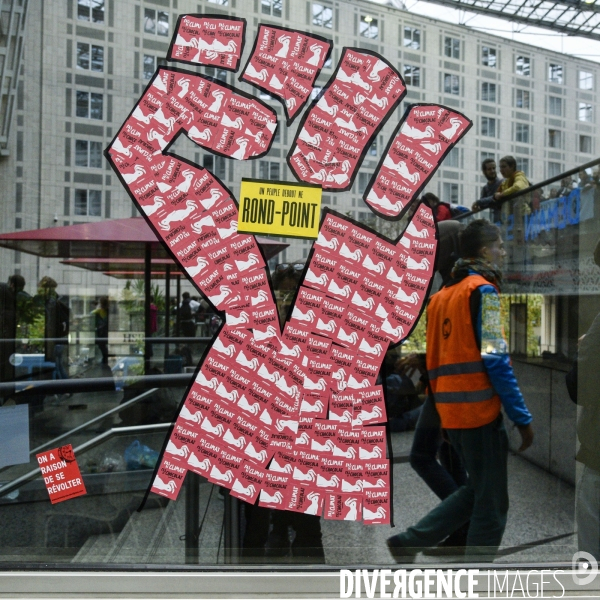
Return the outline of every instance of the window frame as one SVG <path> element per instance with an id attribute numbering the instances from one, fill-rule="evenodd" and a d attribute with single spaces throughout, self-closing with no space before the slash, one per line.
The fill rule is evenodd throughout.
<path id="1" fill-rule="evenodd" d="M 460 76 L 456 74 L 448 73 L 443 73 L 443 82 L 444 94 L 460 96 Z M 451 78 L 455 78 L 456 82 L 456 88 L 452 82 L 455 81 Z M 450 81 L 450 85 L 448 85 L 448 81 Z M 456 89 L 456 91 L 452 90 Z"/>
<path id="2" fill-rule="evenodd" d="M 578 139 L 578 144 L 579 152 L 581 153 L 588 154 L 592 154 L 593 152 L 593 147 L 592 136 L 583 134 L 579 134 Z M 582 149 L 582 144 L 583 140 L 585 140 L 589 141 L 589 149 Z"/>
<path id="3" fill-rule="evenodd" d="M 73 211 L 73 215 L 77 216 L 98 217 L 102 217 L 102 191 L 100 190 L 77 188 L 74 190 Z M 78 208 L 78 196 L 85 192 L 85 212 L 82 212 L 80 208 Z M 91 195 L 97 199 L 97 213 L 93 213 L 89 210 L 92 208 L 91 201 Z"/>
<path id="4" fill-rule="evenodd" d="M 593 123 L 593 106 L 591 103 L 578 101 L 577 120 L 582 122 Z M 582 119 L 582 114 L 586 117 Z M 582 110 L 586 111 L 584 114 Z"/>
<path id="5" fill-rule="evenodd" d="M 481 84 L 481 100 L 484 102 L 497 103 L 497 84 L 492 82 L 483 81 Z"/>
<path id="6" fill-rule="evenodd" d="M 548 96 L 548 115 L 563 117 L 563 98 L 558 96 Z M 557 112 L 556 107 L 560 108 Z"/>
<path id="7" fill-rule="evenodd" d="M 529 123 L 515 122 L 515 142 L 527 144 L 532 143 L 530 142 L 531 136 L 531 128 Z"/>
<path id="8" fill-rule="evenodd" d="M 594 87 L 594 73 L 586 71 L 580 69 L 578 70 L 577 83 L 578 89 L 584 90 L 588 90 L 593 91 Z M 588 79 L 590 83 L 589 87 L 583 87 L 582 84 L 583 81 L 588 81 Z M 582 78 L 582 74 L 589 77 Z"/>
<path id="9" fill-rule="evenodd" d="M 106 4 L 105 0 L 77 0 L 77 20 L 100 24 L 104 24 L 106 19 L 105 18 Z M 83 16 L 83 12 L 85 11 L 86 4 L 90 14 L 87 17 Z M 102 19 L 94 18 L 94 15 L 98 16 L 98 10 L 102 14 Z M 93 3 L 97 5 L 95 9 Z"/>
<path id="10" fill-rule="evenodd" d="M 169 37 L 170 33 L 170 13 L 166 11 L 144 7 L 143 26 L 143 33 L 147 35 L 154 35 L 158 37 Z M 160 19 L 160 15 L 166 15 L 166 21 L 167 27 L 166 32 L 161 32 L 159 27 Z M 148 13 L 154 13 L 153 21 L 154 25 L 152 29 L 147 28 Z"/>
<path id="11" fill-rule="evenodd" d="M 444 56 L 457 60 L 460 60 L 461 56 L 460 48 L 461 42 L 460 38 L 455 38 L 451 36 L 444 36 Z"/>
<path id="12" fill-rule="evenodd" d="M 522 55 L 515 55 L 515 74 L 524 77 L 531 77 L 531 57 L 526 56 Z M 521 64 L 518 62 L 521 61 Z"/>
<path id="13" fill-rule="evenodd" d="M 564 65 L 557 63 L 548 63 L 548 82 L 556 84 L 563 85 L 564 79 Z"/>
<path id="14" fill-rule="evenodd" d="M 492 117 L 485 116 L 481 116 L 481 137 L 487 137 L 496 138 L 497 136 L 496 118 Z M 490 135 L 490 129 L 493 129 L 493 131 Z M 490 128 L 491 124 L 494 126 Z M 485 128 L 485 133 L 483 132 Z"/>
<path id="15" fill-rule="evenodd" d="M 103 167 L 103 143 L 99 141 L 90 140 L 74 139 L 75 150 L 74 154 L 75 160 L 75 166 L 78 167 L 100 169 Z M 81 156 L 81 152 L 78 148 L 78 145 L 83 145 L 84 143 L 86 148 L 85 153 L 86 159 L 84 163 L 78 162 Z M 92 164 L 93 161 L 96 164 Z"/>
<path id="16" fill-rule="evenodd" d="M 408 25 L 404 25 L 403 40 L 403 48 L 410 48 L 413 50 L 421 50 L 421 28 L 415 27 Z M 410 33 L 409 37 L 407 37 L 407 33 Z"/>
<path id="17" fill-rule="evenodd" d="M 403 70 L 403 74 L 406 85 L 409 85 L 416 88 L 421 88 L 421 68 L 422 67 L 408 64 L 405 64 Z"/>
<path id="18" fill-rule="evenodd" d="M 549 128 L 547 137 L 548 147 L 555 149 L 562 149 L 562 131 L 558 129 Z"/>
<path id="19" fill-rule="evenodd" d="M 75 97 L 75 117 L 102 121 L 104 120 L 104 94 L 80 90 L 76 90 Z M 86 115 L 79 114 L 79 96 L 86 93 L 87 97 L 87 106 Z M 94 109 L 93 104 L 94 98 L 97 102 L 100 98 L 100 116 L 93 116 L 93 111 L 98 109 Z"/>
<path id="20" fill-rule="evenodd" d="M 278 18 L 282 18 L 283 8 L 283 0 L 260 0 L 260 4 L 261 8 L 260 10 L 261 14 Z M 278 10 L 279 14 L 276 14 L 276 5 L 278 6 Z M 264 8 L 268 6 L 268 11 Z"/>
<path id="21" fill-rule="evenodd" d="M 88 42 L 76 41 L 76 69 L 98 73 L 104 73 L 104 46 L 93 44 Z M 87 46 L 87 58 L 88 66 L 86 67 L 80 65 L 80 46 Z M 94 51 L 96 51 L 101 49 L 101 69 L 94 69 Z"/>
<path id="22" fill-rule="evenodd" d="M 322 27 L 326 29 L 333 29 L 333 7 L 330 5 L 313 2 L 311 10 L 312 10 L 311 14 L 312 26 Z M 331 15 L 328 21 L 323 17 L 319 20 L 319 16 L 323 14 L 326 10 L 330 11 Z M 320 7 L 321 11 L 320 13 L 315 14 L 315 7 Z"/>
<path id="23" fill-rule="evenodd" d="M 521 88 L 517 88 L 515 95 L 515 108 L 519 108 L 523 110 L 531 110 L 531 95 L 530 90 L 526 90 Z M 526 96 L 527 100 L 527 106 L 523 106 L 523 100 Z M 519 95 L 521 95 L 521 106 L 519 106 Z"/>
<path id="24" fill-rule="evenodd" d="M 481 64 L 487 67 L 496 69 L 498 64 L 498 56 L 497 49 L 492 47 L 486 46 L 482 46 L 481 51 Z M 490 56 L 493 56 L 493 64 L 489 64 Z M 487 50 L 487 56 L 485 55 Z"/>
<path id="25" fill-rule="evenodd" d="M 379 36 L 380 32 L 378 23 L 379 19 L 372 16 L 368 14 L 361 14 L 359 20 L 359 31 L 358 33 L 359 37 L 363 37 L 366 39 L 379 40 Z M 367 35 L 371 29 L 374 29 L 375 35 Z M 366 27 L 362 27 L 364 23 Z"/>

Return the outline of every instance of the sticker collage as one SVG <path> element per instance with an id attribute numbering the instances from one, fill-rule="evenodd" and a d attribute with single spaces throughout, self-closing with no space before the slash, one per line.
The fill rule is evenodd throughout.
<path id="1" fill-rule="evenodd" d="M 347 217 L 326 209 L 290 313 L 281 325 L 265 259 L 254 235 L 237 231 L 238 205 L 232 192 L 208 170 L 167 152 L 170 145 L 182 134 L 213 154 L 244 161 L 268 154 L 278 126 L 277 113 L 261 99 L 207 76 L 174 67 L 160 67 L 105 153 L 129 195 L 191 282 L 223 316 L 225 322 L 200 362 L 158 464 L 151 492 L 176 500 L 188 470 L 230 490 L 232 496 L 261 506 L 371 524 L 390 524 L 392 506 L 384 392 L 376 382 L 387 349 L 408 337 L 423 309 L 433 279 L 437 245 L 437 230 L 431 207 L 413 203 L 447 154 L 473 125 L 463 114 L 436 104 L 412 104 L 394 132 L 363 198 L 377 216 L 394 221 L 415 208 L 403 236 L 394 242 Z M 369 147 L 407 92 L 398 70 L 382 57 L 365 49 L 345 48 L 330 80 L 304 112 L 286 161 L 296 179 L 332 192 L 350 190 Z M 239 79 L 281 100 L 289 126 L 310 100 L 316 78 L 331 54 L 333 42 L 312 34 L 259 24 L 255 43 Z M 167 59 L 191 65 L 238 70 L 244 46 L 246 22 L 242 19 L 212 15 L 181 15 Z"/>

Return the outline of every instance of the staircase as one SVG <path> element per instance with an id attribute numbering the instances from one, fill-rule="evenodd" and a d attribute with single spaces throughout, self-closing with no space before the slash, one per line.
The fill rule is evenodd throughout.
<path id="1" fill-rule="evenodd" d="M 120 532 L 90 536 L 71 561 L 75 563 L 84 564 L 102 563 L 125 564 L 185 564 L 185 493 L 181 493 L 177 501 L 170 501 L 163 507 L 148 507 L 140 512 L 134 512 Z M 216 486 L 211 496 L 212 484 L 200 485 L 200 520 L 206 514 L 199 540 L 199 564 L 217 564 L 217 554 L 220 554 L 219 562 L 223 563 L 223 551 L 222 544 L 219 552 L 224 510 L 224 504 Z"/>

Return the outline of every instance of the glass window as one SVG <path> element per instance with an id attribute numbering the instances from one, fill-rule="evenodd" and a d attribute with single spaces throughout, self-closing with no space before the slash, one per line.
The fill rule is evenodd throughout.
<path id="1" fill-rule="evenodd" d="M 420 67 L 413 66 L 409 65 L 404 65 L 404 77 L 406 85 L 414 87 L 420 87 Z"/>
<path id="2" fill-rule="evenodd" d="M 588 103 L 582 102 L 578 102 L 578 120 L 583 121 L 592 122 L 592 105 Z"/>
<path id="3" fill-rule="evenodd" d="M 554 129 L 548 129 L 548 143 L 549 147 L 554 148 L 562 148 L 562 131 Z"/>
<path id="4" fill-rule="evenodd" d="M 490 68 L 496 68 L 497 64 L 497 52 L 495 48 L 491 48 L 486 46 L 482 46 L 482 65 L 486 66 Z"/>
<path id="5" fill-rule="evenodd" d="M 526 90 L 520 89 L 516 89 L 515 104 L 517 108 L 530 109 L 530 92 Z"/>
<path id="6" fill-rule="evenodd" d="M 421 34 L 420 29 L 409 26 L 404 26 L 404 47 L 408 47 L 414 49 L 420 49 L 421 43 Z"/>
<path id="7" fill-rule="evenodd" d="M 496 137 L 496 119 L 488 117 L 481 117 L 481 135 L 488 137 Z"/>
<path id="8" fill-rule="evenodd" d="M 77 68 L 87 70 L 98 72 L 103 72 L 104 52 L 104 48 L 101 46 L 92 45 L 82 42 L 77 42 Z"/>
<path id="9" fill-rule="evenodd" d="M 209 155 L 203 155 L 203 167 L 207 169 L 218 178 L 221 180 L 225 180 L 226 176 L 226 161 L 224 157 Z"/>
<path id="10" fill-rule="evenodd" d="M 226 6 L 228 5 L 229 0 L 207 0 L 207 2 L 219 5 Z"/>
<path id="11" fill-rule="evenodd" d="M 312 3 L 312 21 L 313 25 L 323 27 L 330 29 L 332 28 L 333 10 L 330 6 L 322 5 L 324 4 Z"/>
<path id="12" fill-rule="evenodd" d="M 563 166 L 561 163 L 553 162 L 548 162 L 548 178 L 560 176 L 559 175 L 564 171 Z"/>
<path id="13" fill-rule="evenodd" d="M 488 82 L 482 82 L 482 93 L 481 97 L 482 101 L 496 102 L 496 84 Z"/>
<path id="14" fill-rule="evenodd" d="M 527 175 L 530 171 L 530 160 L 529 158 L 519 157 L 515 157 L 515 158 L 517 165 L 517 171 L 521 171 Z"/>
<path id="15" fill-rule="evenodd" d="M 516 58 L 515 70 L 516 74 L 524 76 L 530 76 L 530 57 L 518 56 Z"/>
<path id="16" fill-rule="evenodd" d="M 530 128 L 529 124 L 516 123 L 515 130 L 515 141 L 523 143 L 529 143 L 530 137 Z"/>
<path id="17" fill-rule="evenodd" d="M 377 140 L 377 135 L 373 140 L 372 144 L 371 145 L 368 150 L 368 154 L 372 156 L 376 156 L 377 154 L 377 145 L 378 147 Z"/>
<path id="18" fill-rule="evenodd" d="M 323 68 L 331 68 L 332 64 L 332 58 L 331 53 L 324 63 Z"/>
<path id="19" fill-rule="evenodd" d="M 90 21 L 96 23 L 104 23 L 104 18 L 105 4 L 104 0 L 77 0 L 77 17 L 79 20 Z"/>
<path id="20" fill-rule="evenodd" d="M 156 10 L 145 8 L 144 11 L 144 32 L 149 33 L 156 34 Z"/>
<path id="21" fill-rule="evenodd" d="M 460 89 L 459 76 L 452 74 L 444 74 L 444 93 L 449 94 L 455 95 L 459 95 Z"/>
<path id="22" fill-rule="evenodd" d="M 227 83 L 227 78 L 228 72 L 225 70 L 211 67 L 207 67 L 205 71 L 207 75 L 225 83 Z"/>
<path id="23" fill-rule="evenodd" d="M 80 91 L 76 91 L 76 116 L 78 117 L 95 119 L 100 120 L 103 118 L 103 95 L 98 93 L 92 93 Z"/>
<path id="24" fill-rule="evenodd" d="M 371 177 L 371 173 L 361 172 L 359 174 L 358 183 L 358 187 L 357 191 L 359 194 L 363 194 L 366 189 Z"/>
<path id="25" fill-rule="evenodd" d="M 282 17 L 282 0 L 261 0 L 261 13 L 277 17 Z"/>
<path id="26" fill-rule="evenodd" d="M 591 136 L 585 135 L 579 135 L 579 151 L 583 153 L 592 153 L 592 140 Z"/>
<path id="27" fill-rule="evenodd" d="M 162 36 L 169 36 L 169 16 L 168 12 L 145 8 L 144 11 L 144 33 L 155 34 Z"/>
<path id="28" fill-rule="evenodd" d="M 450 150 L 450 151 L 446 156 L 443 163 L 444 167 L 450 167 L 457 168 L 459 167 L 460 149 L 455 147 Z"/>
<path id="29" fill-rule="evenodd" d="M 278 162 L 270 161 L 259 161 L 259 178 L 265 180 L 270 180 L 272 181 L 280 179 L 280 166 Z"/>
<path id="30" fill-rule="evenodd" d="M 359 30 L 359 34 L 363 37 L 371 39 L 377 39 L 379 34 L 378 25 L 378 20 L 369 15 L 362 15 L 360 19 Z"/>
<path id="31" fill-rule="evenodd" d="M 450 57 L 456 59 L 460 59 L 460 40 L 456 38 L 449 37 L 445 37 L 444 42 L 444 52 L 445 56 Z"/>
<path id="32" fill-rule="evenodd" d="M 74 214 L 78 216 L 101 216 L 101 210 L 102 192 L 98 190 L 88 190 L 76 189 L 74 197 Z"/>
<path id="33" fill-rule="evenodd" d="M 548 99 L 548 110 L 549 114 L 556 116 L 562 116 L 562 98 L 558 97 L 550 96 Z"/>
<path id="34" fill-rule="evenodd" d="M 103 95 L 98 93 L 90 93 L 90 119 L 103 120 Z"/>
<path id="35" fill-rule="evenodd" d="M 443 196 L 440 200 L 453 204 L 457 204 L 459 199 L 459 184 L 443 182 Z"/>
<path id="36" fill-rule="evenodd" d="M 578 71 L 578 85 L 579 89 L 588 90 L 593 90 L 593 82 L 594 80 L 593 73 L 585 71 Z"/>
<path id="37" fill-rule="evenodd" d="M 563 67 L 562 65 L 550 63 L 548 69 L 548 81 L 553 83 L 562 84 L 563 82 Z"/>
<path id="38" fill-rule="evenodd" d="M 156 57 L 151 55 L 144 54 L 143 59 L 143 79 L 150 79 L 154 74 L 156 70 Z"/>
<path id="39" fill-rule="evenodd" d="M 100 142 L 81 140 L 75 140 L 75 165 L 83 167 L 100 168 L 102 167 L 102 143 Z"/>

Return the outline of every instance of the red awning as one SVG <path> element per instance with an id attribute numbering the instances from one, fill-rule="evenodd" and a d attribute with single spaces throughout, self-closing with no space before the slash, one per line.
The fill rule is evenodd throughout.
<path id="1" fill-rule="evenodd" d="M 39 256 L 53 258 L 132 258 L 143 259 L 146 244 L 152 244 L 152 258 L 170 258 L 150 227 L 142 217 L 133 217 L 49 228 L 0 234 L 0 246 L 11 249 Z M 256 237 L 268 261 L 290 245 L 289 244 L 262 237 Z"/>

